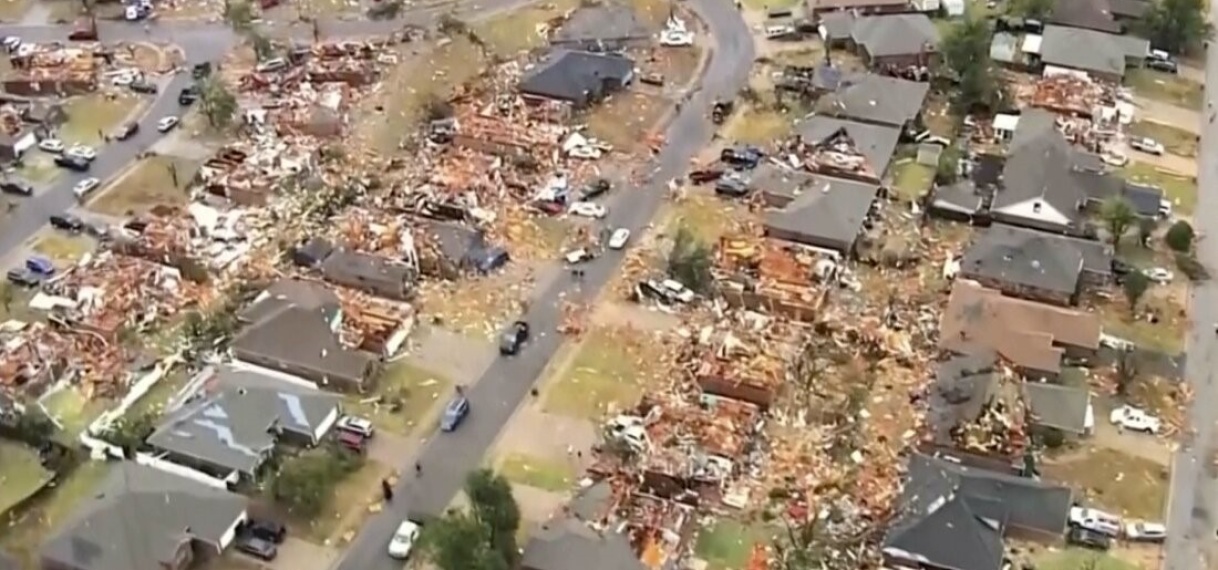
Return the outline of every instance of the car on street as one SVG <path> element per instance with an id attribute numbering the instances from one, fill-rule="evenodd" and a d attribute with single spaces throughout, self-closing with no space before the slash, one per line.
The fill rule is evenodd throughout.
<path id="1" fill-rule="evenodd" d="M 1143 521 L 1137 521 L 1135 522 L 1127 523 L 1125 529 L 1125 538 L 1130 541 L 1143 542 L 1164 542 L 1166 539 L 1167 529 L 1165 525 L 1160 523 L 1151 523 Z"/>
<path id="2" fill-rule="evenodd" d="M 64 155 L 68 156 L 81 158 L 88 161 L 92 161 L 96 159 L 97 153 L 93 148 L 83 145 L 73 145 L 64 152 Z"/>
<path id="3" fill-rule="evenodd" d="M 79 157 L 62 155 L 56 157 L 53 163 L 60 167 L 79 172 L 83 172 L 89 170 L 90 164 L 88 160 Z"/>
<path id="4" fill-rule="evenodd" d="M 188 106 L 197 101 L 200 96 L 201 90 L 196 86 L 192 85 L 184 88 L 180 91 L 177 100 L 180 106 Z"/>
<path id="5" fill-rule="evenodd" d="M 631 235 L 630 229 L 625 228 L 619 228 L 614 231 L 609 240 L 608 246 L 612 249 L 617 250 L 624 248 Z"/>
<path id="6" fill-rule="evenodd" d="M 572 204 L 568 211 L 574 215 L 599 219 L 606 217 L 608 212 L 607 208 L 601 205 L 592 202 L 580 201 Z"/>
<path id="7" fill-rule="evenodd" d="M 694 42 L 694 35 L 690 31 L 675 29 L 667 29 L 660 33 L 659 41 L 662 46 L 669 47 L 681 47 L 692 46 Z"/>
<path id="8" fill-rule="evenodd" d="M 733 146 L 722 150 L 720 156 L 721 162 L 738 168 L 749 169 L 755 168 L 765 156 L 762 150 L 753 146 Z"/>
<path id="9" fill-rule="evenodd" d="M 388 547 L 388 553 L 391 558 L 402 560 L 407 559 L 411 553 L 419 537 L 421 529 L 420 525 L 408 519 L 401 522 L 391 538 Z"/>
<path id="10" fill-rule="evenodd" d="M 1112 539 L 1108 536 L 1102 533 L 1079 527 L 1076 527 L 1071 529 L 1067 536 L 1067 543 L 1097 550 L 1106 551 L 1110 549 L 1112 544 Z"/>
<path id="11" fill-rule="evenodd" d="M 139 125 L 137 122 L 131 121 L 125 123 L 118 128 L 111 135 L 113 139 L 122 141 L 130 138 L 136 134 L 139 130 Z"/>
<path id="12" fill-rule="evenodd" d="M 1174 274 L 1170 270 L 1160 267 L 1144 269 L 1142 273 L 1152 281 L 1158 284 L 1169 284 L 1174 278 Z"/>
<path id="13" fill-rule="evenodd" d="M 462 395 L 456 395 L 446 406 L 440 424 L 441 431 L 446 432 L 451 432 L 455 430 L 469 413 L 470 409 L 470 405 L 468 399 Z"/>
<path id="14" fill-rule="evenodd" d="M 38 146 L 39 149 L 45 152 L 57 154 L 62 152 L 66 149 L 66 145 L 61 140 L 53 138 L 50 138 L 39 141 Z"/>
<path id="15" fill-rule="evenodd" d="M 599 178 L 586 186 L 581 193 L 580 198 L 583 201 L 588 201 L 598 197 L 607 193 L 611 190 L 612 185 L 609 181 L 603 178 Z"/>
<path id="16" fill-rule="evenodd" d="M 1157 434 L 1160 430 L 1162 426 L 1162 421 L 1158 418 L 1149 414 L 1142 409 L 1129 406 L 1122 406 L 1113 410 L 1110 415 L 1110 419 L 1111 423 L 1131 431 L 1143 432 L 1150 434 Z"/>
<path id="17" fill-rule="evenodd" d="M 90 177 L 81 180 L 73 187 L 73 194 L 79 199 L 83 198 L 100 186 L 100 179 L 94 177 Z"/>
<path id="18" fill-rule="evenodd" d="M 192 68 L 191 75 L 193 79 L 198 80 L 202 79 L 210 75 L 212 71 L 212 66 L 210 62 L 203 62 L 193 66 Z"/>
<path id="19" fill-rule="evenodd" d="M 353 433 L 365 438 L 372 438 L 374 435 L 374 426 L 368 419 L 349 415 L 345 415 L 340 418 L 336 424 L 336 429 L 346 432 Z"/>
<path id="20" fill-rule="evenodd" d="M 1154 155 L 1160 155 L 1164 154 L 1165 150 L 1164 146 L 1154 139 L 1147 137 L 1134 137 L 1130 139 L 1129 146 L 1135 150 Z"/>
<path id="21" fill-rule="evenodd" d="M 595 258 L 595 255 L 586 248 L 580 248 L 567 252 L 564 256 L 564 258 L 568 264 L 573 265 L 579 264 L 591 260 Z"/>
<path id="22" fill-rule="evenodd" d="M 49 216 L 49 223 L 53 228 L 65 231 L 76 233 L 82 231 L 85 227 L 83 221 L 76 216 L 69 214 L 58 214 Z"/>
<path id="23" fill-rule="evenodd" d="M 38 286 L 41 281 L 41 277 L 36 273 L 25 268 L 16 268 L 8 271 L 6 275 L 7 281 L 17 286 L 30 288 Z"/>
<path id="24" fill-rule="evenodd" d="M 530 335 L 530 327 L 527 322 L 518 320 L 513 323 L 501 335 L 499 350 L 501 355 L 514 355 L 518 353 L 523 345 L 528 339 Z"/>
<path id="25" fill-rule="evenodd" d="M 269 518 L 264 518 L 250 517 L 244 525 L 242 533 L 267 541 L 278 544 L 285 540 L 287 532 L 286 526 L 280 522 Z"/>
<path id="26" fill-rule="evenodd" d="M 12 194 L 24 196 L 31 196 L 34 192 L 33 186 L 27 182 L 9 179 L 9 180 L 0 181 L 0 191 L 7 194 Z"/>
<path id="27" fill-rule="evenodd" d="M 141 78 L 129 84 L 129 89 L 134 92 L 145 94 L 155 94 L 159 91 L 157 85 L 142 78 Z"/>
<path id="28" fill-rule="evenodd" d="M 264 561 L 271 561 L 275 559 L 277 555 L 277 547 L 275 543 L 252 535 L 237 536 L 235 544 L 237 550 L 243 553 Z"/>
<path id="29" fill-rule="evenodd" d="M 180 120 L 177 116 L 167 116 L 160 119 L 157 123 L 157 130 L 162 133 L 170 131 L 178 125 Z"/>
<path id="30" fill-rule="evenodd" d="M 111 78 L 111 83 L 115 86 L 123 87 L 131 85 L 142 77 L 142 75 L 139 71 L 131 69 L 124 69 L 114 74 Z"/>

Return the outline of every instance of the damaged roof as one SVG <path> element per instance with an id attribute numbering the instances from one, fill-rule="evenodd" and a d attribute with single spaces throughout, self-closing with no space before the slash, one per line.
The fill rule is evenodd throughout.
<path id="1" fill-rule="evenodd" d="M 276 431 L 280 429 L 306 436 L 311 440 L 340 404 L 338 396 L 295 384 L 266 374 L 227 368 L 218 372 L 213 379 L 219 384 L 214 393 L 173 413 L 161 423 L 147 441 L 150 445 L 163 450 L 202 460 L 209 464 L 251 474 L 264 460 L 277 441 Z"/>
<path id="2" fill-rule="evenodd" d="M 1053 428 L 1072 434 L 1081 435 L 1087 432 L 1094 420 L 1088 416 L 1093 413 L 1090 409 L 1090 393 L 1086 389 L 1043 382 L 1025 382 L 1023 386 L 1025 399 L 1037 425 Z"/>
<path id="3" fill-rule="evenodd" d="M 340 308 L 340 299 L 332 289 L 320 283 L 298 279 L 281 279 L 255 297 L 254 301 L 238 312 L 238 318 L 247 323 L 259 323 L 271 318 L 288 309 L 294 307 L 317 311 L 322 314 L 324 319 L 329 321 L 338 316 Z"/>
<path id="4" fill-rule="evenodd" d="M 177 554 L 185 541 L 200 540 L 219 546 L 221 539 L 245 512 L 247 499 L 240 495 L 204 485 L 193 480 L 124 460 L 112 468 L 108 480 L 78 507 L 71 522 L 64 526 L 41 547 L 40 556 L 47 562 L 81 570 L 129 570 L 137 568 L 161 568 Z"/>
<path id="5" fill-rule="evenodd" d="M 930 88 L 929 83 L 913 81 L 875 74 L 858 74 L 842 81 L 836 92 L 826 96 L 817 104 L 824 112 L 844 117 L 897 126 L 902 126 L 916 118 L 920 112 Z"/>
<path id="6" fill-rule="evenodd" d="M 938 29 L 925 14 L 895 14 L 863 17 L 855 19 L 851 34 L 851 38 L 865 49 L 868 55 L 874 57 L 894 56 L 936 52 L 941 39 Z"/>
<path id="7" fill-rule="evenodd" d="M 1019 366 L 1038 371 L 1059 372 L 1064 346 L 1094 350 L 1098 348 L 1101 328 L 1100 318 L 1093 313 L 1003 296 L 1000 292 L 965 279 L 958 279 L 954 284 L 947 308 L 942 315 L 940 326 L 940 347 L 959 354 L 972 354 L 991 349 Z"/>
<path id="8" fill-rule="evenodd" d="M 995 224 L 985 230 L 964 255 L 961 265 L 961 273 L 966 276 L 984 277 L 1015 285 L 1031 287 L 1065 293 L 1075 293 L 1081 272 L 1087 271 L 1106 275 L 1110 273 L 1113 256 L 1112 247 L 1102 242 L 1081 239 L 999 224 Z"/>
<path id="9" fill-rule="evenodd" d="M 415 276 L 413 269 L 403 262 L 383 256 L 340 248 L 329 255 L 321 265 L 322 272 L 329 280 L 359 288 L 370 286 L 374 287 L 384 284 L 395 286 L 403 285 L 413 280 Z"/>
<path id="10" fill-rule="evenodd" d="M 521 567 L 526 570 L 647 570 L 635 554 L 627 537 L 617 532 L 593 530 L 578 520 L 568 518 L 550 521 L 543 525 L 538 532 L 530 535 L 521 559 Z"/>
<path id="11" fill-rule="evenodd" d="M 900 135 L 900 130 L 891 126 L 877 125 L 824 116 L 814 116 L 797 123 L 795 130 L 805 144 L 821 147 L 828 147 L 839 144 L 846 144 L 866 158 L 869 167 L 876 176 L 882 176 L 892 160 Z"/>
<path id="12" fill-rule="evenodd" d="M 999 379 L 1000 371 L 997 365 L 998 357 L 994 351 L 980 350 L 973 354 L 954 356 L 938 365 L 935 376 L 935 383 L 930 392 L 927 422 L 934 435 L 935 441 L 944 442 L 952 441 L 950 431 L 959 424 L 974 420 L 980 415 L 985 404 L 990 400 L 993 389 Z"/>
<path id="13" fill-rule="evenodd" d="M 572 50 L 560 50 L 551 54 L 520 82 L 519 90 L 528 94 L 580 104 L 597 99 L 606 94 L 605 80 L 625 82 L 633 75 L 635 63 L 628 58 L 618 55 Z"/>
<path id="14" fill-rule="evenodd" d="M 1124 77 L 1127 58 L 1144 58 L 1149 55 L 1150 45 L 1147 40 L 1133 36 L 1119 35 L 1081 28 L 1049 25 L 1045 27 L 1040 50 L 1041 59 L 1047 65 L 1057 66 Z"/>
<path id="15" fill-rule="evenodd" d="M 767 213 L 765 220 L 766 233 L 775 237 L 821 247 L 849 250 L 862 230 L 866 219 L 879 190 L 878 185 L 821 176 L 807 190 L 780 210 Z"/>

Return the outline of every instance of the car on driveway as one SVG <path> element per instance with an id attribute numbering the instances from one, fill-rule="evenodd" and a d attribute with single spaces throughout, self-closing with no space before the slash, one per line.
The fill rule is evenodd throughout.
<path id="1" fill-rule="evenodd" d="M 155 94 L 158 92 L 158 88 L 156 84 L 141 78 L 136 80 L 129 85 L 129 89 L 134 92 L 145 94 Z"/>
<path id="2" fill-rule="evenodd" d="M 53 228 L 71 232 L 81 232 L 84 228 L 84 224 L 82 220 L 74 215 L 65 214 L 50 215 L 49 222 Z"/>
<path id="3" fill-rule="evenodd" d="M 1170 270 L 1160 267 L 1156 267 L 1143 270 L 1144 275 L 1157 284 L 1168 284 L 1174 279 L 1174 275 Z"/>
<path id="4" fill-rule="evenodd" d="M 257 538 L 277 544 L 281 543 L 285 540 L 287 532 L 285 525 L 275 520 L 267 518 L 250 517 L 246 522 L 243 529 L 243 533 Z"/>
<path id="5" fill-rule="evenodd" d="M 419 537 L 421 529 L 420 525 L 408 519 L 401 522 L 391 538 L 388 547 L 388 553 L 391 558 L 400 560 L 404 560 L 409 557 Z"/>
<path id="6" fill-rule="evenodd" d="M 79 199 L 83 198 L 92 192 L 100 186 L 100 180 L 94 177 L 90 177 L 79 181 L 74 187 L 73 190 L 74 195 Z"/>
<path id="7" fill-rule="evenodd" d="M 41 276 L 46 277 L 53 275 L 57 272 L 54 264 L 49 258 L 36 255 L 26 259 L 25 264 L 25 268 Z"/>
<path id="8" fill-rule="evenodd" d="M 89 170 L 90 164 L 89 160 L 74 156 L 66 156 L 62 155 L 57 157 L 53 160 L 55 164 L 60 167 L 79 172 L 83 172 Z"/>
<path id="9" fill-rule="evenodd" d="M 530 328 L 527 322 L 523 321 L 516 321 L 501 335 L 499 351 L 503 355 L 514 355 L 518 353 L 523 345 L 528 339 L 530 335 Z"/>
<path id="10" fill-rule="evenodd" d="M 38 146 L 39 149 L 45 152 L 57 154 L 62 152 L 66 149 L 66 145 L 61 140 L 53 138 L 50 138 L 39 141 Z"/>
<path id="11" fill-rule="evenodd" d="M 274 560 L 277 555 L 277 547 L 275 543 L 252 535 L 248 535 L 238 536 L 235 542 L 235 546 L 237 550 L 243 553 L 268 562 Z"/>
<path id="12" fill-rule="evenodd" d="M 180 106 L 188 106 L 197 101 L 200 96 L 200 89 L 194 85 L 183 88 L 180 92 L 177 100 Z"/>
<path id="13" fill-rule="evenodd" d="M 1162 420 L 1147 413 L 1141 409 L 1130 406 L 1123 406 L 1113 410 L 1110 415 L 1110 422 L 1130 431 L 1144 432 L 1150 434 L 1157 434 L 1160 430 L 1162 426 Z"/>
<path id="14" fill-rule="evenodd" d="M 1080 527 L 1076 527 L 1071 529 L 1067 536 L 1067 543 L 1093 549 L 1104 551 L 1110 550 L 1112 543 L 1112 539 L 1107 535 Z"/>
<path id="15" fill-rule="evenodd" d="M 1161 543 L 1165 541 L 1167 532 L 1166 525 L 1159 523 L 1152 523 L 1141 521 L 1127 523 L 1125 529 L 1125 537 L 1128 541 Z"/>
<path id="16" fill-rule="evenodd" d="M 1164 146 L 1156 140 L 1146 137 L 1134 137 L 1130 139 L 1130 147 L 1139 151 L 1154 155 L 1160 155 L 1164 154 L 1165 150 Z"/>
<path id="17" fill-rule="evenodd" d="M 85 160 L 92 161 L 96 159 L 97 155 L 96 151 L 92 148 L 84 145 L 74 145 L 68 149 L 63 153 L 67 156 L 77 157 Z"/>
<path id="18" fill-rule="evenodd" d="M 440 424 L 441 431 L 446 432 L 451 432 L 455 430 L 469 413 L 470 409 L 469 399 L 459 394 L 446 405 Z"/>
<path id="19" fill-rule="evenodd" d="M 366 451 L 368 439 L 358 434 L 341 430 L 337 433 L 336 440 L 339 446 L 357 454 L 362 454 Z"/>
<path id="20" fill-rule="evenodd" d="M 360 417 L 348 415 L 344 415 L 336 422 L 336 428 L 341 431 L 346 432 L 353 433 L 365 438 L 372 438 L 374 435 L 374 426 L 369 420 Z"/>
<path id="21" fill-rule="evenodd" d="M 25 196 L 31 196 L 34 192 L 33 186 L 27 182 L 15 180 L 5 180 L 0 182 L 0 191 L 1 191 L 7 194 L 13 194 Z"/>
<path id="22" fill-rule="evenodd" d="M 178 125 L 180 121 L 177 116 L 167 116 L 160 119 L 157 123 L 157 130 L 162 133 L 170 131 Z"/>

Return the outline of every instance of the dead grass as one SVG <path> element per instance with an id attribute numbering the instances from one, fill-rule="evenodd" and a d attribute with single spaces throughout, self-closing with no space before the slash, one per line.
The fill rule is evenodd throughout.
<path id="1" fill-rule="evenodd" d="M 0 0 L 0 22 L 19 22 L 28 8 L 28 2 L 25 0 Z"/>
<path id="2" fill-rule="evenodd" d="M 1185 157 L 1197 157 L 1198 147 L 1197 136 L 1192 132 L 1159 122 L 1146 120 L 1131 123 L 1129 132 L 1135 136 L 1152 138 L 1162 144 L 1168 152 Z"/>
<path id="3" fill-rule="evenodd" d="M 105 134 L 110 132 L 133 112 L 141 102 L 140 98 L 127 94 L 118 95 L 108 94 L 96 94 L 72 99 L 65 106 L 69 121 L 60 128 L 60 138 L 67 143 L 76 143 L 96 146 L 104 142 Z"/>
<path id="4" fill-rule="evenodd" d="M 572 465 L 562 459 L 546 458 L 519 453 L 509 453 L 500 459 L 496 471 L 513 483 L 532 487 L 552 492 L 559 493 L 567 492 L 571 490 L 576 479 L 576 473 Z"/>
<path id="5" fill-rule="evenodd" d="M 96 248 L 96 242 L 90 237 L 80 234 L 71 234 L 50 230 L 44 230 L 31 245 L 32 250 L 57 262 L 71 263 L 76 261 Z"/>
<path id="6" fill-rule="evenodd" d="M 1148 69 L 1132 69 L 1126 76 L 1125 83 L 1131 87 L 1138 95 L 1192 110 L 1198 110 L 1202 107 L 1203 91 L 1203 85 L 1178 75 L 1169 74 Z"/>
<path id="7" fill-rule="evenodd" d="M 533 282 L 530 265 L 513 262 L 502 273 L 476 278 L 467 278 L 456 282 L 436 281 L 425 284 L 421 289 L 418 301 L 420 312 L 444 329 L 477 338 L 493 339 L 506 324 L 521 313 L 523 301 L 531 295 Z"/>
<path id="8" fill-rule="evenodd" d="M 1122 294 L 1102 309 L 1103 328 L 1105 333 L 1132 341 L 1141 347 L 1169 354 L 1179 354 L 1184 348 L 1186 323 L 1183 315 L 1184 309 L 1180 304 L 1163 294 L 1152 285 L 1152 289 L 1146 293 L 1140 301 L 1136 318 L 1131 314 L 1126 300 Z M 1148 322 L 1146 315 L 1150 313 L 1158 314 L 1159 318 L 1157 323 Z"/>
<path id="9" fill-rule="evenodd" d="M 473 25 L 472 30 L 480 37 L 490 53 L 499 56 L 511 57 L 523 52 L 547 46 L 545 32 L 547 23 L 579 5 L 579 0 L 556 0 L 542 4 L 529 6 Z"/>
<path id="10" fill-rule="evenodd" d="M 665 235 L 674 235 L 683 228 L 689 231 L 700 241 L 712 247 L 717 244 L 721 236 L 743 230 L 744 224 L 750 217 L 746 207 L 739 202 L 721 199 L 712 194 L 699 191 L 690 193 L 681 201 L 675 204 L 669 213 L 663 226 Z"/>
<path id="11" fill-rule="evenodd" d="M 363 520 L 382 509 L 383 505 L 380 490 L 380 481 L 392 475 L 394 469 L 372 460 L 367 460 L 361 468 L 345 478 L 333 488 L 331 497 L 321 514 L 308 521 L 297 520 L 293 530 L 297 532 L 306 540 L 318 544 L 348 543 L 352 541 Z"/>
<path id="12" fill-rule="evenodd" d="M 23 444 L 6 440 L 0 440 L 0 514 L 6 513 L 12 508 L 28 498 L 44 486 L 53 475 L 43 467 L 37 451 Z"/>
<path id="13" fill-rule="evenodd" d="M 629 152 L 638 148 L 663 116 L 668 107 L 667 103 L 657 96 L 637 91 L 618 94 L 589 113 L 586 119 L 589 133 L 613 145 L 618 149 Z"/>
<path id="14" fill-rule="evenodd" d="M 918 200 L 929 191 L 934 180 L 936 169 L 919 163 L 914 159 L 904 159 L 896 163 L 893 169 L 894 187 L 900 197 L 911 202 Z"/>
<path id="15" fill-rule="evenodd" d="M 381 429 L 403 435 L 411 435 L 422 426 L 431 425 L 438 410 L 436 404 L 451 393 L 452 380 L 443 375 L 421 368 L 405 359 L 389 364 L 378 380 L 376 394 L 352 395 L 346 399 L 345 408 L 353 414 L 367 418 Z M 395 410 L 389 402 L 394 400 L 401 401 L 401 406 Z M 381 396 L 384 401 L 380 403 L 368 400 Z"/>
<path id="16" fill-rule="evenodd" d="M 23 562 L 20 568 L 35 568 L 38 549 L 50 535 L 55 528 L 64 523 L 77 507 L 96 491 L 109 473 L 110 466 L 108 462 L 86 461 L 58 482 L 55 489 L 39 500 L 23 513 L 10 513 L 13 517 L 0 531 L 0 547 Z"/>
<path id="17" fill-rule="evenodd" d="M 157 205 L 184 205 L 189 199 L 185 189 L 202 163 L 198 161 L 166 156 L 156 156 L 141 161 L 112 183 L 96 193 L 86 206 L 91 211 L 114 216 L 125 216 L 145 212 Z M 177 183 L 175 184 L 173 174 L 176 169 Z"/>
<path id="18" fill-rule="evenodd" d="M 805 46 L 801 45 L 797 47 L 793 46 L 784 46 L 771 52 L 765 57 L 778 66 L 790 66 L 811 67 L 823 63 L 824 59 L 824 50 L 819 45 L 813 46 Z"/>
<path id="19" fill-rule="evenodd" d="M 802 117 L 802 113 L 786 112 L 776 109 L 772 105 L 763 103 L 759 105 L 746 104 L 729 118 L 723 129 L 723 136 L 726 140 L 763 146 L 788 136 L 793 132 L 795 123 Z"/>
<path id="20" fill-rule="evenodd" d="M 1042 466 L 1042 472 L 1047 479 L 1071 486 L 1084 493 L 1089 504 L 1130 517 L 1152 520 L 1162 520 L 1166 501 L 1168 469 L 1153 461 L 1111 449 L 1104 448 L 1088 450 Z"/>
<path id="21" fill-rule="evenodd" d="M 656 379 L 667 375 L 666 367 L 661 365 L 667 353 L 664 346 L 654 338 L 632 331 L 605 328 L 587 332 L 575 349 L 568 364 L 559 371 L 555 378 L 544 385 L 542 397 L 544 411 L 581 419 L 595 419 L 635 405 L 647 386 Z"/>

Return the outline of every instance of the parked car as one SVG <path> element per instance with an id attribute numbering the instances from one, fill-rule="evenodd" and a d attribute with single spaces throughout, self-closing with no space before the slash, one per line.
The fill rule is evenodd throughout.
<path id="1" fill-rule="evenodd" d="M 1110 415 L 1110 419 L 1111 423 L 1118 425 L 1125 429 L 1152 434 L 1157 434 L 1163 425 L 1160 419 L 1149 414 L 1141 409 L 1130 406 L 1123 406 L 1113 410 Z"/>
<path id="2" fill-rule="evenodd" d="M 178 125 L 180 120 L 177 116 L 167 116 L 160 119 L 157 124 L 157 130 L 164 133 L 170 131 Z"/>
<path id="3" fill-rule="evenodd" d="M 255 71 L 259 73 L 271 73 L 284 70 L 289 65 L 286 59 L 279 57 L 277 57 L 266 61 L 258 63 L 255 68 Z"/>
<path id="4" fill-rule="evenodd" d="M 608 245 L 609 249 L 619 250 L 625 247 L 631 235 L 630 229 L 625 228 L 619 228 L 614 231 L 609 240 Z"/>
<path id="5" fill-rule="evenodd" d="M 9 179 L 11 180 L 0 181 L 0 191 L 9 194 L 13 194 L 25 196 L 31 196 L 34 192 L 33 186 L 27 182 Z"/>
<path id="6" fill-rule="evenodd" d="M 263 540 L 278 544 L 283 542 L 286 537 L 287 530 L 285 525 L 275 520 L 264 518 L 257 518 L 251 517 L 246 522 L 243 529 L 244 533 Z"/>
<path id="7" fill-rule="evenodd" d="M 157 85 L 144 79 L 140 78 L 130 83 L 129 87 L 133 92 L 147 94 L 155 94 L 159 91 Z"/>
<path id="8" fill-rule="evenodd" d="M 374 426 L 369 420 L 355 416 L 348 415 L 344 415 L 336 422 L 336 429 L 344 432 L 353 433 L 364 438 L 372 438 L 374 435 Z"/>
<path id="9" fill-rule="evenodd" d="M 192 105 L 193 103 L 197 101 L 200 96 L 201 91 L 198 87 L 193 85 L 183 88 L 179 93 L 177 101 L 178 100 L 179 105 L 186 106 Z"/>
<path id="10" fill-rule="evenodd" d="M 721 151 L 720 160 L 725 163 L 739 168 L 750 169 L 755 168 L 764 157 L 763 151 L 756 147 L 750 146 L 735 146 L 726 148 Z"/>
<path id="11" fill-rule="evenodd" d="M 739 176 L 734 176 L 729 174 L 721 177 L 716 181 L 714 189 L 715 193 L 721 196 L 736 198 L 744 197 L 748 195 L 750 191 L 747 181 Z"/>
<path id="12" fill-rule="evenodd" d="M 92 161 L 96 159 L 97 155 L 96 151 L 92 148 L 84 145 L 74 145 L 63 152 L 67 156 L 77 157 L 88 161 Z"/>
<path id="13" fill-rule="evenodd" d="M 1164 542 L 1166 538 L 1167 529 L 1165 525 L 1160 523 L 1150 523 L 1142 521 L 1128 523 L 1125 528 L 1125 536 L 1127 540 L 1141 542 Z"/>
<path id="14" fill-rule="evenodd" d="M 366 451 L 367 439 L 359 434 L 343 431 L 339 431 L 336 438 L 338 444 L 342 447 L 358 454 L 362 454 Z"/>
<path id="15" fill-rule="evenodd" d="M 568 252 L 563 256 L 567 263 L 573 265 L 594 259 L 595 255 L 586 248 L 579 248 Z"/>
<path id="16" fill-rule="evenodd" d="M 56 157 L 53 162 L 60 167 L 79 172 L 83 172 L 89 170 L 90 162 L 86 159 L 79 157 L 62 155 Z"/>
<path id="17" fill-rule="evenodd" d="M 1160 284 L 1169 284 L 1174 278 L 1174 274 L 1170 270 L 1160 267 L 1156 267 L 1143 270 L 1144 275 L 1154 282 Z"/>
<path id="18" fill-rule="evenodd" d="M 1147 60 L 1146 64 L 1147 68 L 1167 73 L 1174 74 L 1178 73 L 1178 64 L 1173 60 L 1167 60 L 1152 57 Z"/>
<path id="19" fill-rule="evenodd" d="M 116 140 L 125 140 L 130 138 L 139 131 L 139 126 L 137 122 L 131 121 L 132 122 L 127 122 L 120 126 L 111 136 Z"/>
<path id="20" fill-rule="evenodd" d="M 665 304 L 690 303 L 695 297 L 694 293 L 677 281 L 669 279 L 664 281 L 650 280 L 645 280 L 636 284 L 635 295 L 638 300 L 649 298 Z"/>
<path id="21" fill-rule="evenodd" d="M 142 78 L 142 74 L 140 71 L 133 69 L 125 69 L 115 72 L 111 76 L 111 84 L 120 87 L 126 87 L 131 85 Z"/>
<path id="22" fill-rule="evenodd" d="M 1164 146 L 1156 140 L 1146 137 L 1134 137 L 1130 139 L 1130 147 L 1139 151 L 1154 155 L 1160 155 L 1164 154 L 1165 150 Z"/>
<path id="23" fill-rule="evenodd" d="M 20 37 L 16 36 L 5 36 L 0 42 L 7 52 L 11 53 L 16 51 L 23 43 Z"/>
<path id="24" fill-rule="evenodd" d="M 79 199 L 83 198 L 100 186 L 100 180 L 94 177 L 90 177 L 81 180 L 73 187 L 73 194 Z"/>
<path id="25" fill-rule="evenodd" d="M 1105 551 L 1111 548 L 1112 540 L 1108 535 L 1080 527 L 1076 527 L 1071 529 L 1067 535 L 1067 543 L 1089 548 Z"/>
<path id="26" fill-rule="evenodd" d="M 694 42 L 694 34 L 685 30 L 673 29 L 667 29 L 660 33 L 659 41 L 662 46 L 669 47 L 681 47 L 692 46 Z"/>
<path id="27" fill-rule="evenodd" d="M 446 405 L 440 424 L 441 431 L 446 432 L 450 432 L 455 430 L 470 411 L 470 405 L 468 399 L 461 395 L 458 395 Z"/>
<path id="28" fill-rule="evenodd" d="M 607 179 L 599 178 L 584 188 L 580 195 L 580 200 L 587 201 L 608 193 L 611 189 L 611 184 Z"/>
<path id="29" fill-rule="evenodd" d="M 388 546 L 388 552 L 389 556 L 395 559 L 402 560 L 408 558 L 413 548 L 419 537 L 421 528 L 419 524 L 408 519 L 402 521 L 392 536 Z"/>
<path id="30" fill-rule="evenodd" d="M 703 184 L 715 181 L 724 175 L 724 170 L 720 169 L 701 169 L 692 171 L 688 176 L 689 180 L 692 184 Z"/>
<path id="31" fill-rule="evenodd" d="M 1122 521 L 1118 516 L 1096 509 L 1080 507 L 1071 507 L 1069 514 L 1069 526 L 1073 528 L 1080 528 L 1100 533 L 1109 537 L 1118 537 L 1122 531 Z"/>
<path id="32" fill-rule="evenodd" d="M 35 287 L 39 285 L 41 281 L 41 277 L 36 273 L 24 268 L 16 268 L 8 271 L 6 277 L 9 282 L 21 287 Z"/>
<path id="33" fill-rule="evenodd" d="M 212 66 L 210 62 L 203 62 L 193 66 L 191 73 L 193 79 L 198 80 L 202 79 L 210 75 L 212 71 Z"/>
<path id="34" fill-rule="evenodd" d="M 39 256 L 31 256 L 25 260 L 25 268 L 43 277 L 54 275 L 57 272 L 55 266 L 51 260 L 45 257 Z"/>
<path id="35" fill-rule="evenodd" d="M 275 543 L 250 535 L 238 536 L 235 542 L 236 550 L 264 561 L 271 561 L 275 559 L 277 555 L 277 547 Z"/>
<path id="36" fill-rule="evenodd" d="M 514 355 L 518 353 L 525 342 L 529 339 L 530 333 L 530 326 L 526 321 L 517 320 L 501 335 L 499 350 L 502 355 Z"/>
<path id="37" fill-rule="evenodd" d="M 50 138 L 39 141 L 38 146 L 39 149 L 45 152 L 57 154 L 62 152 L 66 149 L 66 145 L 61 140 L 53 138 Z"/>
<path id="38" fill-rule="evenodd" d="M 600 219 L 606 217 L 608 212 L 607 208 L 601 205 L 595 203 L 583 201 L 573 203 L 568 210 L 571 214 L 576 215 Z"/>

